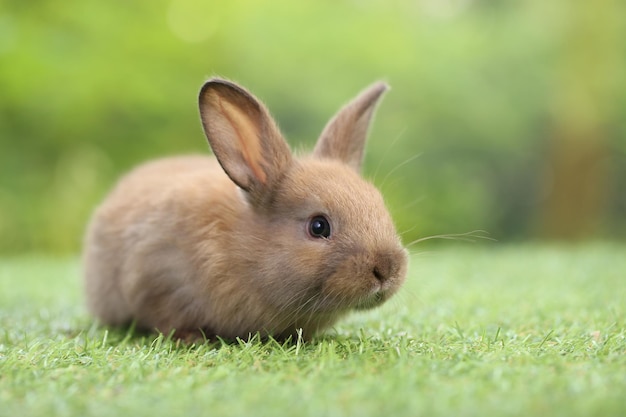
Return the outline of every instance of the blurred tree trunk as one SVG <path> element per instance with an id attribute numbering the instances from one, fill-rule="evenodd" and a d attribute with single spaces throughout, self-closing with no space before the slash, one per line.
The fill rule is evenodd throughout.
<path id="1" fill-rule="evenodd" d="M 614 114 L 616 82 L 625 75 L 620 73 L 621 56 L 624 45 L 619 33 L 622 17 L 622 0 L 600 0 L 592 2 L 578 1 L 568 3 L 565 13 L 569 13 L 563 39 L 562 53 L 557 64 L 556 76 L 558 80 L 553 98 L 554 116 L 544 184 L 547 196 L 540 210 L 540 236 L 549 239 L 579 239 L 596 235 L 606 212 L 609 182 L 607 165 L 609 125 Z"/>

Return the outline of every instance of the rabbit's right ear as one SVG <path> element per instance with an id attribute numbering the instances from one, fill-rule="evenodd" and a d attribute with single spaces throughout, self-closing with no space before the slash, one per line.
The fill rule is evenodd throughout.
<path id="1" fill-rule="evenodd" d="M 314 149 L 314 155 L 324 158 L 339 159 L 358 172 L 361 167 L 368 130 L 377 104 L 383 94 L 389 87 L 383 82 L 377 82 L 367 88 L 341 109 L 328 123 L 324 129 Z"/>
<path id="2" fill-rule="evenodd" d="M 265 106 L 245 89 L 230 81 L 214 78 L 204 84 L 199 95 L 199 108 L 205 134 L 218 161 L 231 180 L 248 193 L 254 202 L 261 203 L 292 161 L 291 151 Z"/>

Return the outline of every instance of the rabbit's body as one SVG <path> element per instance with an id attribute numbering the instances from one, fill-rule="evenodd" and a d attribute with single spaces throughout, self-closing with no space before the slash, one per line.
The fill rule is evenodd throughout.
<path id="1" fill-rule="evenodd" d="M 169 158 L 146 163 L 125 176 L 95 213 L 87 233 L 85 255 L 86 292 L 90 311 L 104 323 L 118 325 L 135 320 L 138 326 L 167 332 L 174 330 L 183 334 L 200 330 L 209 336 L 244 337 L 256 332 L 277 337 L 287 337 L 302 328 L 306 338 L 328 326 L 348 310 L 369 308 L 380 304 L 396 291 L 404 279 L 406 268 L 406 253 L 400 243 L 379 192 L 360 177 L 354 167 L 331 155 L 320 144 L 312 156 L 299 159 L 292 157 L 265 109 L 248 92 L 228 82 L 216 80 L 201 99 L 201 110 L 206 131 L 217 158 L 197 156 Z"/>

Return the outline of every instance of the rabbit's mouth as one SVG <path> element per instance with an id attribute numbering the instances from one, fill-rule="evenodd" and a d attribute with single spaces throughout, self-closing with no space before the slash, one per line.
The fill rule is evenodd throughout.
<path id="1" fill-rule="evenodd" d="M 381 290 L 375 292 L 366 297 L 359 299 L 357 303 L 354 308 L 356 310 L 366 310 L 374 308 L 379 306 L 385 302 L 389 297 L 389 291 Z"/>

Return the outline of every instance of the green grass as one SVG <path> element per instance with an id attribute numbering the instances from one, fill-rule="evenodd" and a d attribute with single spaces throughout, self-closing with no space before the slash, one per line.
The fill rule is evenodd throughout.
<path id="1" fill-rule="evenodd" d="M 527 246 L 510 247 L 494 244 L 450 248 L 413 256 L 407 285 L 401 294 L 377 311 L 351 316 L 311 343 L 282 344 L 252 340 L 226 346 L 218 343 L 186 347 L 161 336 L 140 336 L 94 327 L 82 306 L 78 261 L 33 257 L 0 261 L 0 415 L 5 416 L 158 416 L 162 415 L 261 416 L 440 416 L 577 415 L 626 416 L 626 246 L 593 243 L 575 247 Z"/>

